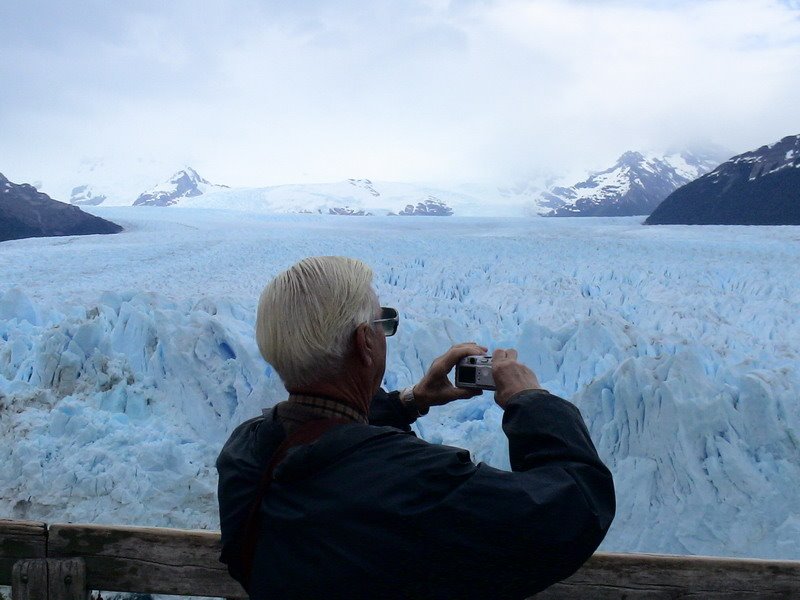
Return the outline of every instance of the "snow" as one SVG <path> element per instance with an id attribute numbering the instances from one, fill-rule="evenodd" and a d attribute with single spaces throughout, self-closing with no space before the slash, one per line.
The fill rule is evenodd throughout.
<path id="1" fill-rule="evenodd" d="M 596 198 L 599 203 L 604 197 L 613 196 L 622 196 L 630 190 L 631 185 L 628 168 L 617 168 L 608 172 L 595 175 L 591 180 L 591 185 L 580 185 L 575 186 L 575 199 L 590 198 Z"/>
<path id="2" fill-rule="evenodd" d="M 648 193 L 654 193 L 654 182 L 656 188 L 666 185 L 675 189 L 709 171 L 716 164 L 712 160 L 695 156 L 688 152 L 663 155 L 652 151 L 643 153 L 630 151 L 623 154 L 614 166 L 604 171 L 594 173 L 581 182 L 569 187 L 550 188 L 549 197 L 560 198 L 564 205 L 557 210 L 562 214 L 568 212 L 579 214 L 586 205 L 603 206 L 610 206 L 620 203 L 634 186 Z"/>
<path id="3" fill-rule="evenodd" d="M 253 337 L 254 312 L 260 290 L 271 277 L 303 256 L 344 253 L 372 264 L 381 302 L 400 308 L 399 334 L 389 340 L 385 386 L 395 389 L 416 382 L 432 360 L 455 342 L 474 340 L 493 348 L 514 346 L 547 388 L 574 401 L 583 412 L 598 450 L 615 474 L 619 509 L 604 550 L 800 559 L 800 374 L 797 368 L 800 351 L 800 230 L 790 227 L 643 227 L 640 219 L 519 219 L 400 217 L 275 216 L 219 210 L 97 207 L 90 210 L 127 228 L 119 235 L 17 240 L 0 245 L 0 515 L 11 518 L 217 528 L 214 459 L 232 427 L 286 397 L 277 377 L 259 356 Z M 434 409 L 417 423 L 418 433 L 428 440 L 467 447 L 475 459 L 508 469 L 506 442 L 498 430 L 502 415 L 490 395 Z"/>
<path id="4" fill-rule="evenodd" d="M 102 206 L 130 206 L 142 192 L 152 187 L 157 182 L 174 173 L 180 166 L 172 162 L 145 158 L 131 159 L 120 154 L 108 157 L 85 159 L 71 163 L 62 176 L 44 179 L 43 186 L 39 189 L 59 201 L 68 202 L 75 187 L 88 185 L 96 195 L 106 196 Z"/>
<path id="5" fill-rule="evenodd" d="M 388 182 L 351 179 L 338 182 L 309 184 L 290 184 L 258 188 L 236 188 L 227 190 L 209 191 L 200 196 L 182 199 L 176 206 L 182 208 L 203 208 L 224 209 L 266 214 L 311 213 L 327 214 L 330 209 L 348 207 L 356 211 L 361 210 L 378 215 L 386 215 L 391 212 L 397 213 L 410 204 L 415 206 L 431 197 L 443 202 L 454 210 L 457 216 L 520 216 L 525 214 L 532 202 L 530 198 L 504 198 L 498 189 L 473 193 L 460 192 L 424 184 Z"/>
<path id="6" fill-rule="evenodd" d="M 229 188 L 228 186 L 212 184 L 203 178 L 194 170 L 190 166 L 186 168 L 177 172 L 167 181 L 161 183 L 141 194 L 133 204 L 149 206 L 168 206 L 178 203 L 184 198 Z"/>
<path id="7" fill-rule="evenodd" d="M 660 160 L 672 167 L 680 177 L 689 181 L 693 180 L 704 174 L 716 166 L 707 160 L 703 161 L 699 161 L 695 160 L 694 164 L 688 162 L 683 154 L 679 153 L 674 153 L 663 156 Z"/>

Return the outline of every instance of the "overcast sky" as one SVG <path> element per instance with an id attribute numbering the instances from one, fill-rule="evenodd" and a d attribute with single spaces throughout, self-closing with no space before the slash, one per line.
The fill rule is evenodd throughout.
<path id="1" fill-rule="evenodd" d="M 349 177 L 413 181 L 508 181 L 545 172 L 603 168 L 627 149 L 663 150 L 715 143 L 736 154 L 800 131 L 800 0 L 638 1 L 563 0 L 365 1 L 276 2 L 236 0 L 107 2 L 47 0 L 2 0 L 0 10 L 0 172 L 17 181 L 61 182 L 84 177 L 88 162 L 104 160 L 100 168 L 139 171 L 157 182 L 188 163 L 213 182 L 242 185 L 338 180 Z"/>

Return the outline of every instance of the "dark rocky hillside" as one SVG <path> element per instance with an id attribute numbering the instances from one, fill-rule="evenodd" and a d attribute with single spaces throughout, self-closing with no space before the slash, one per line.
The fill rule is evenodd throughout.
<path id="1" fill-rule="evenodd" d="M 776 143 L 733 157 L 708 174 L 678 189 L 665 199 L 646 220 L 645 224 L 723 224 L 754 225 L 800 225 L 800 135 L 786 137 Z"/>
<path id="2" fill-rule="evenodd" d="M 54 200 L 47 195 L 39 192 L 32 185 L 12 183 L 0 173 L 0 241 L 36 237 L 118 233 L 123 230 L 121 226 L 85 212 L 76 206 L 62 203 Z"/>

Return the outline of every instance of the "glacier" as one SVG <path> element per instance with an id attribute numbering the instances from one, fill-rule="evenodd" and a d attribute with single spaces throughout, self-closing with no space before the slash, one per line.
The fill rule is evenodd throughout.
<path id="1" fill-rule="evenodd" d="M 92 212 L 126 227 L 120 235 L 15 240 L 0 246 L 0 517 L 217 529 L 215 457 L 234 426 L 286 397 L 279 379 L 259 355 L 252 335 L 258 294 L 272 276 L 308 254 L 340 254 L 360 258 L 372 266 L 381 303 L 400 309 L 399 333 L 389 340 L 385 386 L 392 389 L 416 383 L 432 360 L 454 343 L 473 340 L 493 348 L 515 347 L 546 388 L 573 401 L 581 409 L 600 453 L 615 475 L 619 510 L 602 550 L 800 559 L 800 322 L 800 229 L 789 227 L 643 227 L 640 218 L 551 219 L 384 217 L 347 218 L 323 215 L 268 215 L 201 209 L 92 207 Z M 414 427 L 428 441 L 466 447 L 476 460 L 508 469 L 506 442 L 500 430 L 502 413 L 489 394 L 434 409 Z"/>

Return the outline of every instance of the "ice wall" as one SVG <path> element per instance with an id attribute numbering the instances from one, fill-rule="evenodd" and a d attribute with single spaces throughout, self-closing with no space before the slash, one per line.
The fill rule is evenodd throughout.
<path id="1" fill-rule="evenodd" d="M 620 509 L 603 548 L 610 550 L 800 558 L 800 466 L 799 349 L 800 247 L 789 228 L 642 228 L 631 219 L 537 224 L 456 220 L 445 228 L 422 219 L 345 221 L 341 218 L 241 223 L 235 234 L 219 229 L 219 219 L 181 210 L 183 222 L 172 225 L 147 214 L 99 256 L 96 243 L 75 241 L 68 256 L 43 240 L 2 248 L 0 267 L 18 284 L 0 286 L 0 516 L 198 527 L 216 527 L 213 461 L 227 433 L 238 423 L 286 397 L 275 375 L 260 359 L 252 337 L 257 290 L 277 271 L 308 254 L 347 254 L 371 263 L 382 302 L 400 308 L 401 328 L 388 344 L 386 387 L 394 388 L 415 382 L 430 362 L 454 342 L 475 340 L 493 347 L 516 347 L 547 388 L 574 401 L 583 412 L 599 451 L 615 473 Z M 489 395 L 435 409 L 416 426 L 427 440 L 468 447 L 476 458 L 507 469 L 506 443 L 499 429 L 501 413 Z M 87 277 L 94 264 L 125 265 L 125 292 L 113 291 L 122 282 L 101 267 Z M 65 276 L 56 284 L 41 283 L 54 271 Z"/>
<path id="2" fill-rule="evenodd" d="M 206 527 L 214 524 L 215 482 L 213 462 L 230 425 L 242 420 L 242 409 L 259 401 L 252 398 L 255 387 L 265 394 L 274 388 L 252 342 L 252 311 L 208 298 L 193 304 L 175 304 L 153 294 L 103 294 L 95 306 L 41 316 L 19 289 L 13 288 L 0 298 L 0 420 L 0 438 L 4 441 L 0 455 L 0 514 L 14 517 Z"/>

